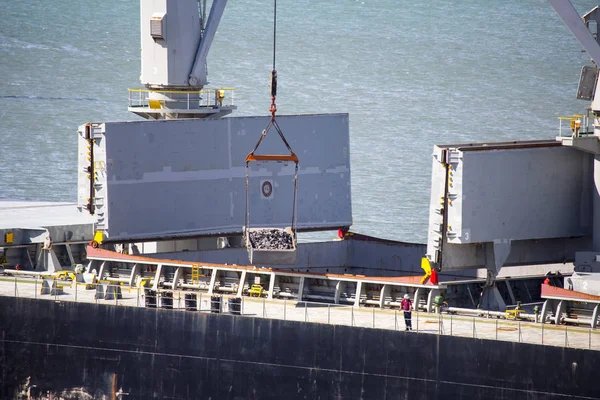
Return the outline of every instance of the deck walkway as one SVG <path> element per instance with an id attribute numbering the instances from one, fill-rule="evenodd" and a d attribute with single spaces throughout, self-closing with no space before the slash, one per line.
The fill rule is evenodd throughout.
<path id="1" fill-rule="evenodd" d="M 437 314 L 421 312 L 413 312 L 412 326 L 415 334 L 437 334 L 548 345 L 555 346 L 587 349 L 600 351 L 600 329 L 593 329 L 576 326 L 542 324 L 523 321 L 508 321 L 503 319 L 475 317 L 460 315 Z M 406 330 L 402 311 L 373 307 L 355 307 L 321 303 L 301 302 L 286 300 L 269 300 L 262 298 L 253 298 L 242 296 L 241 313 L 243 317 L 255 317 L 319 323 L 324 323 L 390 330 Z M 42 280 L 23 278 L 0 277 L 0 296 L 35 298 L 50 301 L 70 301 L 105 304 L 115 306 L 144 307 L 146 300 L 142 290 L 122 287 L 122 298 L 109 300 L 95 299 L 95 289 L 87 289 L 81 285 L 76 286 L 67 281 L 57 281 L 62 287 L 63 294 L 48 295 L 40 295 Z M 182 310 L 172 312 L 185 312 L 185 294 L 190 291 L 173 291 L 173 308 Z M 198 295 L 198 304 L 199 312 L 211 312 L 210 295 L 203 293 Z M 224 313 L 228 313 L 230 296 L 222 296 L 222 308 Z"/>

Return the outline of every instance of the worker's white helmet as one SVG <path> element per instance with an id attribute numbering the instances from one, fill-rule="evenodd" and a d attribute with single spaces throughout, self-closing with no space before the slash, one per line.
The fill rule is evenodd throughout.
<path id="1" fill-rule="evenodd" d="M 407 294 L 405 294 L 404 297 L 404 299 L 409 299 L 409 295 Z"/>

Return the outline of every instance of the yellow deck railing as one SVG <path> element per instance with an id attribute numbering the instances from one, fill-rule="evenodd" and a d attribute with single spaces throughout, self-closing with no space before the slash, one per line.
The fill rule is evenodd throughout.
<path id="1" fill-rule="evenodd" d="M 590 129 L 589 123 L 589 119 L 587 115 L 576 114 L 572 116 L 559 116 L 559 137 L 568 136 L 575 136 L 575 137 L 593 132 L 593 129 Z M 563 135 L 563 121 L 566 126 L 565 130 L 567 135 Z"/>
<path id="2" fill-rule="evenodd" d="M 235 106 L 235 88 L 204 88 L 198 91 L 158 90 L 151 90 L 143 88 L 128 88 L 128 106 L 131 108 L 141 107 L 139 108 L 161 109 L 165 108 L 191 110 L 208 107 Z M 150 94 L 153 94 L 156 98 L 150 99 Z"/>

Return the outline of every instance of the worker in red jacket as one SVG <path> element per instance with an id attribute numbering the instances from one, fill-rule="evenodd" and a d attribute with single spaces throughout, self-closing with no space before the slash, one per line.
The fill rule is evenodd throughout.
<path id="1" fill-rule="evenodd" d="M 408 294 L 405 294 L 403 299 L 401 302 L 401 308 L 404 312 L 404 316 L 406 328 L 407 331 L 412 330 L 411 317 L 412 306 L 412 302 Z"/>

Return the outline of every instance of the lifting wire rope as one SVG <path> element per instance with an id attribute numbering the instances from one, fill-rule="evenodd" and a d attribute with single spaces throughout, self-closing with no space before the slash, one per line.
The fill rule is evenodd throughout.
<path id="1" fill-rule="evenodd" d="M 249 162 L 256 161 L 267 161 L 290 162 L 295 162 L 294 186 L 292 212 L 291 231 L 295 238 L 297 219 L 296 217 L 299 161 L 297 156 L 291 148 L 276 120 L 275 116 L 277 109 L 276 103 L 277 87 L 276 52 L 277 0 L 274 0 L 273 19 L 273 67 L 271 73 L 271 83 L 270 87 L 271 95 L 271 104 L 269 109 L 271 117 L 266 127 L 262 132 L 260 137 L 253 150 L 246 156 L 246 200 L 245 231 L 249 228 L 249 169 Z M 276 130 L 290 154 L 288 155 L 255 155 L 256 151 L 269 131 L 272 127 Z"/>

